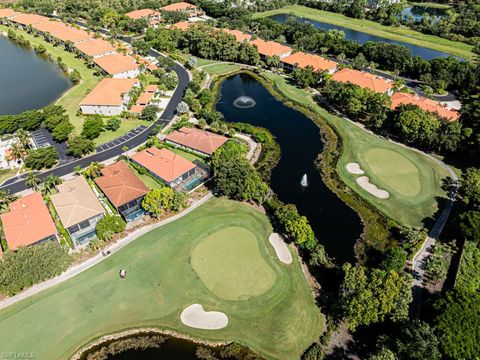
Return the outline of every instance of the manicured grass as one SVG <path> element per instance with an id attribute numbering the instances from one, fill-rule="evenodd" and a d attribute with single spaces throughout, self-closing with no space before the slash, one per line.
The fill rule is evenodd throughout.
<path id="1" fill-rule="evenodd" d="M 389 26 L 385 26 L 375 22 L 367 20 L 350 18 L 340 14 L 318 10 L 298 5 L 291 5 L 279 9 L 255 14 L 254 17 L 266 17 L 278 14 L 290 14 L 306 18 L 347 28 L 392 40 L 402 41 L 408 43 L 444 52 L 453 55 L 468 59 L 472 59 L 474 56 L 471 45 L 421 33 L 410 29 L 404 26 L 397 27 Z"/>
<path id="2" fill-rule="evenodd" d="M 413 6 L 426 7 L 440 9 L 449 9 L 452 7 L 448 4 L 444 4 L 425 2 L 410 2 L 412 3 L 408 3 Z"/>
<path id="3" fill-rule="evenodd" d="M 244 300 L 261 295 L 267 291 L 274 285 L 276 278 L 274 270 L 266 263 L 259 250 L 257 239 L 251 231 L 242 227 L 233 226 L 216 231 L 202 240 L 193 250 L 191 256 L 191 263 L 193 268 L 208 289 L 220 298 L 227 300 Z"/>
<path id="4" fill-rule="evenodd" d="M 298 359 L 303 351 L 321 334 L 326 321 L 316 306 L 297 257 L 291 265 L 285 265 L 278 260 L 273 249 L 268 242 L 268 237 L 272 230 L 266 216 L 249 206 L 223 199 L 212 199 L 198 209 L 178 220 L 146 234 L 110 256 L 100 263 L 65 282 L 0 311 L 0 329 L 7 329 L 0 338 L 0 349 L 5 352 L 34 352 L 38 359 L 66 359 L 86 343 L 105 334 L 144 326 L 170 329 L 198 338 L 215 341 L 236 341 L 252 348 L 269 359 Z M 208 290 L 191 266 L 191 254 L 194 248 L 212 234 L 234 226 L 248 230 L 255 238 L 260 254 L 276 276 L 276 281 L 268 291 L 260 296 L 241 301 L 225 301 Z M 201 303 L 206 309 L 224 312 L 230 318 L 227 328 L 213 331 L 193 329 L 182 324 L 179 317 L 182 310 L 193 303 Z M 128 269 L 127 279 L 120 279 L 118 273 L 121 268 Z M 223 268 L 211 269 L 222 272 Z"/>
<path id="5" fill-rule="evenodd" d="M 160 189 L 164 187 L 161 183 L 152 178 L 150 175 L 146 174 L 140 174 L 134 167 L 130 165 L 130 167 L 134 172 L 144 183 L 149 189 Z"/>
<path id="6" fill-rule="evenodd" d="M 233 64 L 219 63 L 221 64 L 215 64 L 204 66 L 203 69 L 206 72 L 211 75 L 223 75 L 240 70 L 240 66 Z"/>
<path id="7" fill-rule="evenodd" d="M 15 176 L 17 172 L 17 169 L 3 169 L 1 170 L 0 171 L 0 184 L 9 178 Z"/>
<path id="8" fill-rule="evenodd" d="M 205 66 L 205 65 L 214 64 L 218 62 L 214 60 L 202 59 L 204 58 L 195 57 L 197 61 L 196 67 Z"/>
<path id="9" fill-rule="evenodd" d="M 436 162 L 425 156 L 415 151 L 383 139 L 361 128 L 352 122 L 330 113 L 315 103 L 310 94 L 287 83 L 286 78 L 265 72 L 265 76 L 274 82 L 275 86 L 280 93 L 317 113 L 321 117 L 325 119 L 339 134 L 343 142 L 342 152 L 337 167 L 337 172 L 345 183 L 387 216 L 403 224 L 413 226 L 423 226 L 422 220 L 435 214 L 438 208 L 436 197 L 444 197 L 446 193 L 441 189 L 442 179 L 448 176 L 448 172 Z M 364 190 L 356 183 L 357 176 L 349 173 L 345 167 L 349 162 L 358 162 L 372 183 L 390 193 L 390 198 L 383 200 L 375 197 Z"/>
<path id="10" fill-rule="evenodd" d="M 172 146 L 173 147 L 167 147 L 168 149 L 169 150 L 179 155 L 192 162 L 193 162 L 197 160 L 202 162 L 206 162 L 199 156 L 197 156 L 191 153 L 178 148 L 176 148 Z"/>
<path id="11" fill-rule="evenodd" d="M 126 119 L 122 119 L 120 127 L 115 131 L 103 131 L 98 138 L 94 140 L 96 145 L 103 144 L 112 140 L 141 125 L 150 126 L 152 122 L 141 120 Z M 104 123 L 107 123 L 108 117 L 104 117 Z"/>

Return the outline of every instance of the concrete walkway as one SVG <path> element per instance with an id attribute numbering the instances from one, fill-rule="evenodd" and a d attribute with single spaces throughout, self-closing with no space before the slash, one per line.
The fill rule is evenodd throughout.
<path id="1" fill-rule="evenodd" d="M 70 279 L 104 260 L 106 258 L 101 253 L 81 263 L 73 266 L 63 273 L 56 277 L 35 285 L 14 296 L 5 299 L 0 302 L 0 310 L 27 298 L 37 294 L 42 291 L 50 288 Z M 153 230 L 175 221 L 188 214 L 200 206 L 214 196 L 210 191 L 206 196 L 192 204 L 192 205 L 183 211 L 171 217 L 153 224 L 143 227 L 137 230 L 113 244 L 108 248 L 103 250 L 112 252 L 107 257 L 121 249 L 141 236 Z"/>
<path id="2" fill-rule="evenodd" d="M 237 133 L 236 132 L 235 137 L 243 140 L 247 142 L 249 147 L 249 149 L 246 155 L 246 157 L 250 162 L 252 165 L 256 163 L 261 152 L 261 145 L 253 140 L 251 136 L 243 134 Z"/>

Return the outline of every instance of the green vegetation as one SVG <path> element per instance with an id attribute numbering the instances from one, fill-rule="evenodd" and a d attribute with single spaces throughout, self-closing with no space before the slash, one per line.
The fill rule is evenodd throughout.
<path id="1" fill-rule="evenodd" d="M 0 311 L 0 328 L 10 330 L 0 338 L 0 349 L 8 352 L 35 352 L 40 359 L 66 359 L 86 343 L 105 334 L 121 331 L 127 328 L 156 327 L 172 330 L 198 338 L 215 341 L 234 341 L 250 347 L 267 358 L 284 359 L 299 358 L 303 352 L 322 332 L 325 320 L 316 305 L 297 258 L 288 267 L 279 261 L 268 241 L 272 229 L 266 217 L 251 207 L 224 199 L 212 199 L 199 208 L 180 219 L 146 234 L 91 268 L 65 282 Z M 261 296 L 235 302 L 223 300 L 211 293 L 198 277 L 191 265 L 191 256 L 193 249 L 207 239 L 210 234 L 237 226 L 247 230 L 254 236 L 262 258 L 275 274 L 276 280 L 272 287 Z M 181 311 L 193 303 L 200 303 L 208 309 L 224 312 L 229 318 L 229 324 L 226 328 L 215 331 L 196 330 L 181 324 L 179 316 Z M 128 269 L 127 279 L 120 279 L 118 273 L 120 269 Z M 237 277 L 238 287 L 246 287 Z M 226 269 L 211 269 L 222 272 Z"/>
<path id="2" fill-rule="evenodd" d="M 344 182 L 369 202 L 388 216 L 406 225 L 417 227 L 422 225 L 422 220 L 433 215 L 438 208 L 436 197 L 446 195 L 442 189 L 442 179 L 448 175 L 447 171 L 436 162 L 418 152 L 411 150 L 392 142 L 380 138 L 368 132 L 357 125 L 343 118 L 331 114 L 315 103 L 310 94 L 287 83 L 284 77 L 266 73 L 265 76 L 274 82 L 276 88 L 287 97 L 314 111 L 331 125 L 341 137 L 343 146 L 337 166 L 337 171 Z M 351 162 L 357 162 L 369 177 L 372 183 L 385 190 L 389 191 L 391 197 L 386 200 L 379 199 L 362 189 L 356 182 L 356 176 L 346 171 L 346 165 Z M 408 177 L 408 182 L 402 182 L 406 177 Z"/>
<path id="3" fill-rule="evenodd" d="M 455 287 L 460 290 L 466 291 L 473 292 L 480 290 L 480 272 L 477 270 L 480 269 L 480 250 L 478 246 L 473 242 L 466 242 L 464 248 L 462 258 L 458 275 L 456 280 Z"/>
<path id="4" fill-rule="evenodd" d="M 108 214 L 98 221 L 96 228 L 96 235 L 99 240 L 110 240 L 114 234 L 119 233 L 125 230 L 126 224 L 120 215 L 115 215 L 113 216 Z"/>
<path id="5" fill-rule="evenodd" d="M 166 146 L 168 149 L 169 150 L 179 155 L 192 162 L 196 161 L 200 161 L 205 162 L 204 159 L 201 158 L 200 155 L 196 155 L 191 152 L 188 152 L 179 148 L 177 148 L 173 146 Z"/>
<path id="6" fill-rule="evenodd" d="M 17 173 L 17 169 L 3 169 L 1 170 L 0 171 L 0 184 L 11 177 L 12 177 Z"/>
<path id="7" fill-rule="evenodd" d="M 222 64 L 217 64 L 207 65 L 202 68 L 204 71 L 211 75 L 223 75 L 241 70 L 239 65 L 224 63 L 220 63 Z"/>
<path id="8" fill-rule="evenodd" d="M 130 162 L 129 165 L 135 173 L 149 189 L 160 189 L 164 187 L 164 186 L 159 180 L 155 179 L 149 174 L 147 172 L 145 169 L 134 165 Z M 145 170 L 140 170 L 143 169 Z"/>
<path id="9" fill-rule="evenodd" d="M 254 17 L 268 17 L 277 14 L 290 14 L 301 17 L 347 28 L 392 40 L 400 41 L 436 50 L 445 52 L 452 55 L 462 57 L 467 59 L 471 59 L 475 56 L 472 52 L 472 46 L 459 42 L 452 41 L 442 38 L 430 35 L 423 34 L 405 27 L 395 27 L 387 26 L 371 21 L 363 19 L 355 19 L 339 14 L 314 9 L 298 5 L 291 5 L 280 9 L 263 12 L 254 15 Z"/>
<path id="10" fill-rule="evenodd" d="M 261 255 L 256 237 L 251 231 L 242 227 L 234 226 L 218 230 L 207 236 L 194 248 L 191 254 L 191 263 L 193 268 L 207 288 L 218 297 L 227 300 L 247 300 L 261 295 L 267 292 L 276 283 L 276 274 Z"/>
<path id="11" fill-rule="evenodd" d="M 441 9 L 450 9 L 451 7 L 451 5 L 447 4 L 436 3 L 432 2 L 410 2 L 409 4 L 413 5 L 414 6 L 425 7 Z"/>
<path id="12" fill-rule="evenodd" d="M 14 295 L 22 290 L 42 281 L 53 277 L 60 274 L 67 269 L 71 262 L 71 258 L 66 247 L 61 246 L 57 241 L 50 241 L 36 246 L 25 247 L 21 247 L 16 251 L 7 251 L 0 260 L 0 294 L 7 295 Z"/>

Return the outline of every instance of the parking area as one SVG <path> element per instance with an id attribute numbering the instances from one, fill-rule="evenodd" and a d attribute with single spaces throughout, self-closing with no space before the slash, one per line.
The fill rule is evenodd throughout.
<path id="1" fill-rule="evenodd" d="M 36 148 L 40 148 L 50 146 L 51 144 L 45 133 L 46 132 L 42 127 L 38 129 L 30 132 L 33 141 Z"/>
<path id="2" fill-rule="evenodd" d="M 128 132 L 121 136 L 107 143 L 101 145 L 96 148 L 96 151 L 99 152 L 105 151 L 109 149 L 117 146 L 128 141 L 129 140 L 142 132 L 148 127 L 144 125 L 141 125 L 137 127 Z"/>

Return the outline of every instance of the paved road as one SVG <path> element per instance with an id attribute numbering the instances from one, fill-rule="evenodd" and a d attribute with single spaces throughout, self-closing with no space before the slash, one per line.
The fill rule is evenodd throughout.
<path id="1" fill-rule="evenodd" d="M 107 150 L 79 159 L 73 159 L 52 169 L 43 172 L 39 174 L 40 180 L 52 174 L 58 176 L 63 176 L 73 172 L 73 170 L 76 166 L 87 167 L 91 162 L 98 161 L 98 162 L 110 159 L 122 154 L 122 148 L 126 146 L 131 149 L 136 147 L 147 141 L 152 132 L 152 128 L 157 125 L 165 125 L 175 116 L 178 103 L 182 101 L 186 89 L 190 81 L 189 75 L 186 69 L 176 62 L 173 70 L 174 70 L 178 77 L 178 85 L 160 119 L 155 122 L 152 126 L 142 131 L 133 137 L 124 142 L 109 148 Z M 23 178 L 19 180 L 14 179 L 8 180 L 0 186 L 1 189 L 10 191 L 10 193 L 14 193 L 22 191 L 28 188 Z M 164 55 L 152 49 L 148 55 L 155 57 L 164 56 Z"/>
<path id="2" fill-rule="evenodd" d="M 70 268 L 59 276 L 35 285 L 16 295 L 0 301 L 0 309 L 7 307 L 36 294 L 44 290 L 52 287 L 73 277 L 97 264 L 106 258 L 101 254 L 99 254 L 81 263 Z M 104 250 L 109 250 L 111 254 L 116 252 L 125 246 L 138 238 L 148 232 L 163 226 L 179 219 L 197 208 L 214 196 L 210 191 L 207 195 L 194 203 L 189 207 L 181 212 L 171 217 L 150 225 L 138 229 L 124 238 Z"/>

